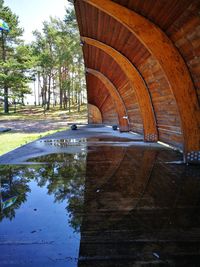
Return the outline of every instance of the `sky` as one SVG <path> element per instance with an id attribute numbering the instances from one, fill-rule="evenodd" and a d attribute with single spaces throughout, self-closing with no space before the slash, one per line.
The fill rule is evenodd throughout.
<path id="1" fill-rule="evenodd" d="M 20 27 L 24 28 L 24 40 L 28 43 L 32 41 L 33 39 L 32 35 L 32 31 L 36 30 L 36 29 L 40 31 L 42 30 L 42 22 L 49 19 L 50 16 L 62 18 L 64 18 L 65 12 L 66 9 L 69 5 L 66 0 L 4 0 L 5 5 L 10 7 L 12 11 L 13 12 L 17 15 L 18 15 L 20 23 Z"/>

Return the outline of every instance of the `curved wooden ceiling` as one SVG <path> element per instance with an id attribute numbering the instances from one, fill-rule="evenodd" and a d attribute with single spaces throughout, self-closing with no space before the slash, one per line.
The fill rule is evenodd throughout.
<path id="1" fill-rule="evenodd" d="M 194 0 L 113 0 L 75 0 L 75 6 L 81 35 L 85 41 L 83 49 L 86 67 L 102 73 L 115 87 L 124 103 L 128 118 L 130 130 L 144 134 L 144 141 L 157 141 L 157 137 L 161 141 L 171 144 L 184 150 L 185 160 L 190 161 L 200 161 L 200 88 L 200 15 L 200 0 Z M 138 87 L 139 82 L 133 78 L 134 72 L 130 75 L 121 60 L 117 61 L 112 54 L 98 46 L 95 41 L 117 52 L 133 65 L 132 66 L 141 78 L 145 87 L 145 95 Z M 98 89 L 91 95 L 90 90 L 94 90 L 96 84 L 87 79 L 89 102 L 95 103 L 95 98 L 99 98 Z M 113 123 L 113 115 L 112 122 L 108 119 L 106 123 Z M 113 107 L 112 113 L 118 112 Z M 101 95 L 103 99 L 104 94 L 102 89 Z M 93 43 L 86 42 L 93 39 Z"/>
<path id="2" fill-rule="evenodd" d="M 114 103 L 115 108 L 118 116 L 120 131 L 127 132 L 129 131 L 129 124 L 127 118 L 127 111 L 123 100 L 117 89 L 109 79 L 100 72 L 96 70 L 90 68 L 86 68 L 87 73 L 89 73 L 91 74 L 100 80 L 107 90 Z"/>
<path id="3" fill-rule="evenodd" d="M 108 124 L 118 124 L 118 117 L 115 105 L 113 100 L 104 84 L 96 77 L 93 75 L 89 73 L 88 72 L 86 76 L 86 80 L 88 91 L 88 100 L 89 104 L 91 104 L 97 107 L 101 113 L 102 117 L 103 123 Z"/>

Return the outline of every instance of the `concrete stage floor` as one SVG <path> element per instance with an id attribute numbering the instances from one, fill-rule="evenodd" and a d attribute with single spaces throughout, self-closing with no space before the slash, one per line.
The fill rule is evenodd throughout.
<path id="1" fill-rule="evenodd" d="M 121 133 L 118 131 L 114 131 L 111 127 L 99 126 L 94 126 L 86 125 L 88 126 L 81 125 L 83 126 L 78 126 L 78 130 L 69 130 L 58 132 L 54 134 L 45 137 L 18 148 L 0 157 L 0 164 L 19 164 L 24 163 L 30 158 L 43 155 L 54 153 L 67 153 L 67 152 L 71 153 L 73 149 L 75 152 L 81 151 L 81 146 L 85 146 L 91 144 L 102 145 L 103 143 L 108 145 L 127 146 L 133 145 L 160 148 L 165 148 L 165 147 L 156 143 L 144 143 L 142 135 L 134 133 Z M 80 144 L 80 146 L 77 146 L 76 142 Z M 66 146 L 64 144 L 66 140 Z"/>
<path id="2" fill-rule="evenodd" d="M 92 127 L 82 126 L 76 131 L 70 131 L 59 132 L 26 145 L 0 157 L 0 267 L 103 267 L 174 266 L 186 267 L 191 266 L 199 266 L 200 258 L 200 166 L 186 165 L 182 163 L 182 155 L 177 151 L 158 144 L 144 143 L 140 135 L 127 133 L 120 133 L 107 127 Z"/>

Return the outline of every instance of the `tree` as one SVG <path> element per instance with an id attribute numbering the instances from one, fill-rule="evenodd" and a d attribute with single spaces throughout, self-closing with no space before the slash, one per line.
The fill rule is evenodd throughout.
<path id="1" fill-rule="evenodd" d="M 46 105 L 46 109 L 48 110 L 50 106 L 50 102 L 52 91 L 54 84 L 55 75 L 57 71 L 56 68 L 56 60 L 55 47 L 54 49 L 55 43 L 55 39 L 57 34 L 56 30 L 53 26 L 53 18 L 50 18 L 50 23 L 46 22 L 43 23 L 44 27 L 43 29 L 43 33 L 37 32 L 39 31 L 34 31 L 33 33 L 36 39 L 36 41 L 32 43 L 33 51 L 34 49 L 34 54 L 36 57 L 36 68 L 40 67 L 40 74 L 42 78 L 42 86 L 41 90 L 42 100 L 43 105 Z"/>
<path id="2" fill-rule="evenodd" d="M 2 31 L 0 47 L 0 95 L 4 96 L 4 112 L 7 113 L 9 112 L 9 98 L 23 97 L 24 93 L 28 93 L 31 91 L 28 88 L 27 84 L 30 79 L 28 71 L 31 67 L 31 60 L 28 46 L 25 46 L 20 38 L 24 30 L 19 27 L 19 22 L 18 17 L 12 12 L 10 8 L 4 5 L 4 1 L 0 0 L 0 16 L 9 26 L 10 32 Z"/>
<path id="3" fill-rule="evenodd" d="M 82 53 L 80 45 L 79 33 L 74 9 L 72 7 L 66 11 L 66 15 L 63 21 L 57 18 L 50 17 L 50 20 L 43 23 L 44 27 L 42 32 L 35 31 L 34 34 L 36 40 L 32 44 L 37 61 L 35 68 L 39 68 L 41 70 L 38 74 L 38 81 L 40 78 L 41 88 L 41 94 L 43 101 L 46 105 L 46 108 L 49 109 L 50 103 L 51 100 L 55 99 L 55 95 L 59 95 L 60 101 L 60 109 L 67 109 L 71 112 L 71 104 L 75 102 L 77 105 L 79 112 L 82 99 L 83 92 L 85 89 L 85 83 L 83 61 Z"/>
<path id="4" fill-rule="evenodd" d="M 5 218 L 9 218 L 11 221 L 15 216 L 15 211 L 20 207 L 22 203 L 26 202 L 27 198 L 27 193 L 31 191 L 30 190 L 28 183 L 29 180 L 27 176 L 26 168 L 21 166 L 19 167 L 13 168 L 10 166 L 2 166 L 4 165 L 0 166 L 0 222 Z M 2 201 L 6 201 L 5 202 L 11 198 L 15 199 L 14 200 L 13 203 L 6 208 L 2 210 Z"/>

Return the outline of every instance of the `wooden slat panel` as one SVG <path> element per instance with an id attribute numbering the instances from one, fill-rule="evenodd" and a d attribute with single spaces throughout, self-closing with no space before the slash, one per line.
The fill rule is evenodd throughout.
<path id="1" fill-rule="evenodd" d="M 190 6 L 191 2 L 195 2 L 191 0 L 190 1 L 186 0 L 154 0 L 128 0 L 130 1 L 124 0 L 112 0 L 115 2 L 132 10 L 133 10 L 152 21 L 156 24 L 160 26 L 163 30 L 166 30 L 185 10 L 186 9 Z"/>
<path id="2" fill-rule="evenodd" d="M 84 25 L 84 20 L 87 20 L 87 28 L 83 34 L 84 36 L 88 36 L 99 40 L 112 46 L 123 54 L 139 69 L 149 88 L 157 118 L 158 124 L 167 125 L 172 123 L 171 127 L 180 127 L 180 118 L 172 90 L 176 89 L 177 83 L 171 87 L 171 82 L 168 75 L 168 80 L 158 64 L 153 61 L 153 64 L 147 64 L 150 54 L 143 44 L 139 42 L 129 30 L 110 16 L 106 15 L 103 9 L 100 12 L 97 8 L 91 7 L 87 2 L 76 0 L 79 7 L 79 14 L 81 17 L 81 25 Z M 200 52 L 199 35 L 199 10 L 200 2 L 197 0 L 186 1 L 170 0 L 163 5 L 163 0 L 146 0 L 142 1 L 138 0 L 117 0 L 113 1 L 130 8 L 146 17 L 163 29 L 174 42 L 185 60 L 192 76 L 196 88 L 196 92 L 200 95 L 199 84 L 200 84 L 199 71 L 200 60 L 199 59 Z M 197 139 L 198 125 L 192 124 L 196 119 L 196 124 L 199 124 L 199 115 L 196 116 L 198 108 L 198 102 L 194 105 L 192 104 L 195 97 L 194 90 L 190 93 L 187 98 L 185 92 L 183 97 L 186 108 L 190 106 L 187 112 L 179 107 L 179 111 L 182 119 L 182 123 L 184 131 L 189 132 L 189 127 L 194 130 L 190 132 L 197 137 L 191 138 L 186 138 L 189 146 L 195 150 L 197 149 L 199 141 L 190 141 Z M 185 121 L 186 117 L 192 112 L 191 110 L 194 114 L 189 121 L 192 122 L 186 126 Z M 179 91 L 182 94 L 185 82 Z M 105 61 L 103 59 L 100 64 L 105 65 Z M 176 95 L 176 99 L 181 99 L 180 95 Z M 115 82 L 119 84 L 118 79 L 118 74 Z M 173 75 L 178 68 L 174 68 Z M 104 4 L 112 1 L 103 1 Z M 90 26 L 91 21 L 95 23 Z M 169 108 L 170 112 L 165 112 Z M 181 138 L 176 138 L 182 142 Z M 163 64 L 163 60 L 159 61 Z M 172 68 L 176 65 L 172 64 Z M 193 97 L 189 97 L 192 93 Z M 177 64 L 177 59 L 174 63 Z M 164 67 L 166 72 L 166 65 Z M 170 58 L 169 62 L 173 59 Z M 186 115 L 183 115 L 184 111 Z"/>
<path id="3" fill-rule="evenodd" d="M 82 1 L 77 1 L 76 5 L 79 13 L 78 14 L 81 20 L 81 24 L 85 25 L 85 29 L 81 31 L 81 35 L 84 36 L 93 38 L 111 46 L 123 54 L 125 54 L 128 59 L 135 64 L 140 64 L 142 61 L 150 56 L 150 54 L 146 48 L 139 42 L 135 36 L 131 34 L 129 30 L 124 27 L 118 22 L 103 12 L 93 7 Z M 96 31 L 93 30 L 96 29 Z"/>
<path id="4" fill-rule="evenodd" d="M 144 130 L 144 140 L 153 142 L 157 141 L 158 136 L 157 133 L 156 122 L 152 104 L 150 96 L 148 90 L 144 81 L 139 73 L 136 68 L 132 65 L 130 61 L 120 53 L 111 47 L 103 43 L 96 40 L 90 38 L 82 37 L 81 40 L 90 45 L 101 50 L 114 59 L 118 66 L 120 66 L 120 70 L 124 73 L 125 73 L 127 77 L 130 82 L 131 86 L 135 93 L 138 102 L 140 107 L 140 112 L 141 112 Z"/>
<path id="5" fill-rule="evenodd" d="M 89 73 L 86 76 L 87 87 L 88 91 L 88 102 L 98 107 L 102 115 L 102 122 L 105 124 L 110 124 L 108 125 L 115 124 L 119 124 L 117 113 L 112 99 L 107 90 L 100 80 L 95 77 Z"/>
<path id="6" fill-rule="evenodd" d="M 108 55 L 99 49 L 85 44 L 83 49 L 85 56 L 85 63 L 87 67 L 96 69 L 100 72 L 101 72 L 111 80 L 114 85 L 118 90 L 123 100 L 127 110 L 127 112 L 135 105 L 139 106 L 138 105 L 136 97 L 132 88 L 131 87 L 129 82 L 127 78 L 113 59 Z M 135 110 L 135 112 L 134 117 L 138 118 L 137 121 L 138 123 L 142 128 L 138 130 L 138 126 L 137 125 L 137 129 L 132 128 L 134 124 L 131 124 L 131 126 L 130 130 L 140 133 L 142 133 L 143 129 L 142 120 L 139 107 Z M 132 122 L 132 118 L 129 118 L 129 121 Z"/>
<path id="7" fill-rule="evenodd" d="M 162 123 L 162 133 L 159 127 L 158 128 L 159 136 L 159 140 L 172 144 L 172 145 L 177 144 L 172 141 L 171 143 L 171 139 L 167 140 L 167 136 L 170 138 L 172 136 L 178 140 L 183 141 L 179 136 L 181 135 L 181 129 L 180 120 L 175 100 L 171 93 L 169 86 L 161 70 L 158 65 L 157 61 L 152 57 L 138 67 L 142 73 L 150 91 L 154 108 L 156 115 L 157 123 L 158 127 Z M 174 127 L 178 128 L 177 133 L 173 133 L 166 135 L 163 135 L 163 131 L 165 130 L 171 131 L 168 127 L 170 124 L 171 129 Z M 178 146 L 181 147 L 180 143 Z M 176 137 L 177 134 L 177 139 Z"/>
<path id="8" fill-rule="evenodd" d="M 199 11 L 200 13 L 200 2 L 199 5 L 194 5 L 189 9 L 185 11 L 182 15 L 167 31 L 167 32 L 185 60 L 190 71 L 196 90 L 200 104 L 200 86 L 199 84 L 200 76 L 200 22 Z"/>
<path id="9" fill-rule="evenodd" d="M 127 111 L 123 100 L 117 89 L 113 84 L 105 75 L 100 72 L 90 68 L 86 68 L 86 71 L 94 76 L 101 81 L 103 87 L 104 86 L 106 88 L 109 93 L 109 94 L 113 100 L 114 105 L 117 112 L 119 124 L 119 128 L 121 132 L 125 132 L 129 131 L 129 126 L 127 118 L 126 120 L 127 115 Z"/>
<path id="10" fill-rule="evenodd" d="M 180 147 L 178 148 L 183 149 L 183 142 L 182 138 L 183 139 L 182 135 L 178 135 L 178 134 L 171 132 L 173 131 L 168 131 L 165 129 L 163 129 L 159 128 L 159 139 L 164 142 L 168 144 L 170 139 L 170 144 L 176 147 Z"/>
<path id="11" fill-rule="evenodd" d="M 99 108 L 91 104 L 88 104 L 88 122 L 91 124 L 102 124 L 102 116 L 100 110 L 98 109 Z"/>
<path id="12" fill-rule="evenodd" d="M 102 112 L 103 122 L 104 123 L 109 125 L 116 124 L 118 125 L 119 123 L 117 114 L 116 110 L 115 112 L 113 112 L 114 110 L 113 106 L 113 102 L 111 98 L 110 96 L 109 99 L 108 97 L 101 108 Z"/>

